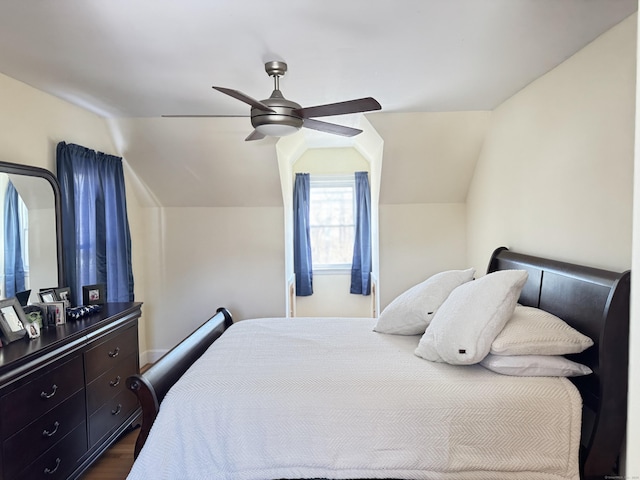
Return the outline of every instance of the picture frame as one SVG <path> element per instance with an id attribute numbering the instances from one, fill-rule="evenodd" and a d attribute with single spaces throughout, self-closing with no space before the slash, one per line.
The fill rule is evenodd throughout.
<path id="1" fill-rule="evenodd" d="M 11 297 L 11 298 L 0 300 L 0 329 L 2 332 L 4 339 L 8 342 L 12 342 L 24 338 L 27 333 L 25 326 L 28 323 L 25 315 L 19 302 L 15 297 Z"/>
<path id="2" fill-rule="evenodd" d="M 31 289 L 26 289 L 28 290 L 20 291 L 15 293 L 15 296 L 18 301 L 23 308 L 27 306 L 29 301 L 29 298 L 31 293 Z"/>
<path id="3" fill-rule="evenodd" d="M 45 303 L 49 303 L 53 302 L 58 301 L 54 288 L 50 288 L 48 289 L 42 289 L 38 292 L 41 302 Z"/>
<path id="4" fill-rule="evenodd" d="M 54 320 L 55 325 L 61 325 L 66 323 L 66 307 L 65 302 L 61 301 L 56 301 L 54 302 L 47 302 L 47 307 L 51 316 Z"/>
<path id="5" fill-rule="evenodd" d="M 26 328 L 28 337 L 31 339 L 34 339 L 40 337 L 40 326 L 38 322 L 29 322 Z"/>
<path id="6" fill-rule="evenodd" d="M 65 302 L 65 307 L 67 308 L 71 307 L 71 288 L 69 287 L 62 287 L 54 289 L 55 295 L 57 300 Z"/>
<path id="7" fill-rule="evenodd" d="M 106 303 L 106 284 L 95 284 L 93 285 L 89 285 L 83 286 L 83 305 L 101 305 Z"/>

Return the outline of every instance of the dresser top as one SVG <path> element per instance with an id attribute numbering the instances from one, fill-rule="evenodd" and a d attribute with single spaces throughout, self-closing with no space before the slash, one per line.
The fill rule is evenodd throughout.
<path id="1" fill-rule="evenodd" d="M 86 342 L 89 338 L 121 319 L 140 317 L 142 303 L 138 302 L 105 303 L 99 311 L 75 321 L 67 321 L 67 323 L 46 329 L 42 329 L 40 337 L 31 340 L 27 336 L 23 339 L 12 342 L 0 348 L 0 378 L 18 366 L 66 346 L 72 347 L 76 343 Z"/>

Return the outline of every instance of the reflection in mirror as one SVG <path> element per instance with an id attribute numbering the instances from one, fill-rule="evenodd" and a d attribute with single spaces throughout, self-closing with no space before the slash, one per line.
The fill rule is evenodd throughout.
<path id="1" fill-rule="evenodd" d="M 0 239 L 0 299 L 12 297 L 20 291 L 31 290 L 30 302 L 40 302 L 37 293 L 40 289 L 58 286 L 61 277 L 58 266 L 59 261 L 56 204 L 54 189 L 48 179 L 42 176 L 34 176 L 35 169 L 28 167 L 22 172 L 21 167 L 8 164 L 0 164 L 0 223 L 4 232 Z"/>

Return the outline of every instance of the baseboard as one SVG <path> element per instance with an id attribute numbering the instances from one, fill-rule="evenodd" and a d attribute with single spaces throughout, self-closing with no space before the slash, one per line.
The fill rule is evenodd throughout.
<path id="1" fill-rule="evenodd" d="M 157 350 L 148 350 L 140 353 L 139 357 L 140 365 L 143 366 L 149 364 L 153 364 L 168 352 L 168 350 L 161 349 Z"/>

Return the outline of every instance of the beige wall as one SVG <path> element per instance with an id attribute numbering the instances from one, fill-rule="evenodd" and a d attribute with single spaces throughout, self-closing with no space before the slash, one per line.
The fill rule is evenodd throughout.
<path id="1" fill-rule="evenodd" d="M 55 174 L 56 170 L 55 156 L 57 144 L 61 141 L 78 144 L 107 153 L 117 154 L 108 126 L 104 119 L 94 114 L 0 74 L 0 160 L 8 162 L 35 166 L 47 169 Z M 130 172 L 125 167 L 125 179 L 127 183 L 127 198 L 132 238 L 132 249 L 134 276 L 136 280 L 135 292 L 137 301 L 144 297 L 144 283 L 139 280 L 143 272 L 140 252 L 145 248 L 144 231 L 141 227 L 141 222 L 135 221 L 142 213 L 130 186 L 131 180 Z M 141 350 L 145 351 L 145 319 L 144 314 L 140 326 Z"/>
<path id="2" fill-rule="evenodd" d="M 384 151 L 380 197 L 379 230 L 380 248 L 379 289 L 381 310 L 403 291 L 436 273 L 448 269 L 467 268 L 466 195 L 489 126 L 492 113 L 484 111 L 449 112 L 378 113 L 369 117 L 372 124 L 384 140 Z"/>
<path id="3" fill-rule="evenodd" d="M 213 314 L 217 308 L 223 306 L 230 309 L 235 320 L 266 316 L 285 316 L 283 211 L 281 207 L 248 208 L 244 207 L 195 208 L 165 208 L 150 209 L 145 226 L 149 231 L 145 254 L 147 286 L 147 297 L 151 309 L 146 312 L 154 319 L 148 333 L 150 349 L 149 360 L 153 360 L 167 349 L 173 346 Z"/>
<path id="4" fill-rule="evenodd" d="M 396 296 L 412 286 L 443 270 L 468 268 L 466 256 L 466 213 L 464 204 L 414 204 L 380 205 L 380 308 L 384 309 Z"/>
<path id="5" fill-rule="evenodd" d="M 478 268 L 484 266 L 492 249 L 500 244 L 520 251 L 620 271 L 630 268 L 633 253 L 635 270 L 640 268 L 638 235 L 639 209 L 632 216 L 635 101 L 636 97 L 636 14 L 609 31 L 555 69 L 534 82 L 495 110 L 468 196 L 468 247 L 470 263 Z M 640 462 L 637 453 L 640 449 L 640 357 L 638 353 L 640 318 L 636 304 L 640 294 L 636 281 L 633 288 L 631 328 L 630 392 L 626 474 L 629 478 L 640 475 Z M 635 240 L 632 247 L 633 216 L 635 216 Z M 636 191 L 640 191 L 640 181 L 635 180 Z"/>
<path id="6" fill-rule="evenodd" d="M 109 153 L 115 151 L 107 126 L 102 118 L 83 109 L 0 74 L 0 99 L 2 106 L 0 112 L 0 160 L 45 168 L 55 173 L 55 155 L 57 143 L 61 141 L 80 144 Z"/>
<path id="7" fill-rule="evenodd" d="M 296 316 L 303 317 L 371 317 L 373 311 L 372 296 L 350 294 L 351 279 L 350 273 L 332 274 L 326 274 L 314 272 L 313 281 L 314 294 L 310 296 L 297 297 L 295 302 Z"/>
<path id="8" fill-rule="evenodd" d="M 625 270 L 631 267 L 633 136 L 635 108 L 636 25 L 634 17 L 624 21 L 556 68 L 534 82 L 498 107 L 494 112 L 468 195 L 468 247 L 470 263 L 477 268 L 485 268 L 492 249 L 502 245 L 527 253 L 616 270 Z"/>
<path id="9" fill-rule="evenodd" d="M 326 174 L 348 174 L 357 171 L 369 171 L 369 162 L 353 147 L 343 147 L 341 148 L 312 148 L 305 151 L 295 162 L 292 167 L 293 175 L 297 173 Z"/>

